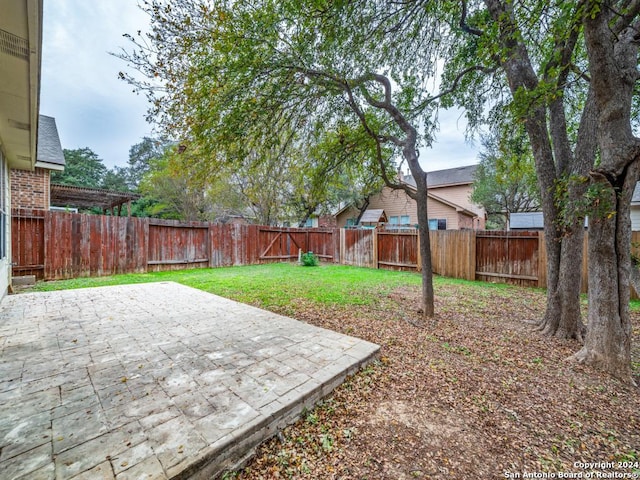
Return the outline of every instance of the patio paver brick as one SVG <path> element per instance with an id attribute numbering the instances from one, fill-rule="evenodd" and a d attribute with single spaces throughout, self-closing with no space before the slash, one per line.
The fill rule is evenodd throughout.
<path id="1" fill-rule="evenodd" d="M 379 352 L 376 345 L 171 282 L 16 295 L 5 298 L 0 305 L 0 479 L 35 478 L 63 480 L 150 478 L 208 478 L 240 460 L 257 444 L 293 420 Z"/>

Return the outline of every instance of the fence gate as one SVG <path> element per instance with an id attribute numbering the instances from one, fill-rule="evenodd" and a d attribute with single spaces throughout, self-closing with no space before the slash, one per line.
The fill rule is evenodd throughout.
<path id="1" fill-rule="evenodd" d="M 39 210 L 22 210 L 13 210 L 11 219 L 12 223 L 11 230 L 11 257 L 13 264 L 12 271 L 14 276 L 29 275 L 35 275 L 38 280 L 44 279 L 45 267 L 45 211 Z"/>
<path id="2" fill-rule="evenodd" d="M 308 234 L 303 231 L 295 231 L 280 229 L 260 228 L 258 231 L 259 241 L 258 246 L 260 254 L 259 255 L 259 260 L 284 260 L 297 258 L 299 250 L 306 251 L 308 243 Z"/>
<path id="3" fill-rule="evenodd" d="M 201 268 L 209 266 L 210 254 L 209 224 L 202 222 L 181 222 L 153 219 L 149 219 L 147 249 L 148 247 L 147 262 L 148 270 L 155 271 L 189 268 Z"/>
<path id="4" fill-rule="evenodd" d="M 476 237 L 476 279 L 482 281 L 494 281 L 526 286 L 538 287 L 539 251 L 539 237 L 536 232 L 477 232 Z"/>
<path id="5" fill-rule="evenodd" d="M 282 228 L 268 228 L 260 227 L 258 231 L 258 242 L 259 260 L 263 261 L 286 260 L 297 259 L 299 251 L 306 252 L 311 251 L 320 258 L 326 261 L 337 261 L 336 256 L 336 232 L 332 229 L 318 229 Z"/>

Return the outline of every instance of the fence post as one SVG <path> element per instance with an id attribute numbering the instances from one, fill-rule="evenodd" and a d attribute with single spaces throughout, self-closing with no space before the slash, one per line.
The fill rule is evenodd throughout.
<path id="1" fill-rule="evenodd" d="M 51 272 L 51 264 L 49 260 L 50 257 L 51 247 L 50 243 L 52 240 L 51 217 L 51 211 L 45 211 L 44 215 L 43 224 L 43 232 L 44 254 L 44 258 L 43 262 L 44 268 L 43 279 L 48 280 L 52 279 Z"/>
<path id="2" fill-rule="evenodd" d="M 469 257 L 468 274 L 467 279 L 472 281 L 476 280 L 477 252 L 476 245 L 477 247 L 476 237 L 477 233 L 474 229 L 469 236 L 469 243 L 470 241 L 469 250 Z"/>
<path id="3" fill-rule="evenodd" d="M 372 242 L 372 252 L 373 268 L 378 269 L 379 269 L 379 265 L 378 260 L 379 260 L 378 241 L 378 228 L 373 229 Z"/>
<path id="4" fill-rule="evenodd" d="M 588 232 L 585 232 L 583 242 L 583 253 L 582 270 L 582 274 L 581 293 L 588 293 L 588 259 L 589 237 Z M 633 297 L 634 290 L 635 289 L 631 288 L 632 299 Z M 632 233 L 632 240 L 633 238 L 633 232 Z"/>
<path id="5" fill-rule="evenodd" d="M 309 233 L 310 233 L 308 229 L 306 229 L 305 232 L 305 248 L 308 253 L 311 250 L 309 240 Z M 322 252 L 318 252 L 316 253 L 320 253 Z"/>
<path id="6" fill-rule="evenodd" d="M 422 270 L 422 265 L 421 250 L 420 251 L 421 242 L 419 230 L 416 235 L 417 261 L 417 272 L 421 272 Z M 432 267 L 432 274 L 433 272 L 433 265 Z"/>

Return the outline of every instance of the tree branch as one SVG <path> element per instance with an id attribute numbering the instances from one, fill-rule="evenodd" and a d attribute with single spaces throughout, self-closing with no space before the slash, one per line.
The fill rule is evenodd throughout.
<path id="1" fill-rule="evenodd" d="M 466 23 L 467 17 L 467 0 L 461 0 L 462 8 L 461 16 L 459 24 L 460 28 L 465 32 L 480 37 L 485 33 L 481 30 L 471 26 Z"/>
<path id="2" fill-rule="evenodd" d="M 566 39 L 560 38 L 556 39 L 556 44 L 554 48 L 554 58 L 546 65 L 544 75 L 547 80 L 549 74 L 555 66 L 561 69 L 556 82 L 556 87 L 564 91 L 567 77 L 572 70 L 573 63 L 571 62 L 581 31 L 578 27 L 583 23 L 580 14 L 584 8 L 585 0 L 579 1 L 574 10 L 572 16 L 573 19 L 569 28 L 569 35 Z"/>
<path id="3" fill-rule="evenodd" d="M 415 108 L 414 107 L 413 111 L 419 111 L 424 109 L 429 104 L 441 98 L 454 92 L 458 87 L 458 85 L 464 76 L 469 73 L 476 71 L 482 72 L 488 74 L 493 73 L 498 70 L 498 66 L 490 68 L 479 65 L 475 65 L 467 68 L 458 73 L 450 87 L 433 96 L 426 99 Z"/>
<path id="4" fill-rule="evenodd" d="M 343 79 L 326 71 L 296 67 L 290 67 L 295 71 L 310 78 L 319 79 L 331 86 L 342 90 L 346 95 L 346 102 L 356 115 L 368 136 L 373 139 L 376 145 L 376 157 L 384 183 L 390 188 L 404 190 L 410 197 L 415 198 L 415 191 L 406 184 L 393 182 L 387 175 L 382 148 L 382 142 L 390 142 L 405 149 L 410 144 L 415 145 L 415 140 L 417 133 L 415 129 L 392 102 L 392 89 L 390 80 L 384 75 L 372 73 L 363 75 L 351 80 Z M 387 112 L 398 126 L 407 134 L 407 138 L 403 140 L 392 135 L 381 135 L 370 126 L 362 109 L 353 95 L 353 88 L 358 88 L 369 105 Z M 372 81 L 382 85 L 384 92 L 384 101 L 374 99 L 366 87 L 366 83 Z"/>
<path id="5" fill-rule="evenodd" d="M 393 189 L 403 189 L 407 194 L 413 198 L 412 192 L 406 184 L 392 182 L 389 178 L 386 171 L 386 167 L 382 153 L 381 136 L 375 133 L 368 123 L 364 114 L 355 100 L 353 93 L 348 83 L 345 83 L 348 100 L 348 103 L 354 112 L 355 112 L 367 134 L 375 141 L 376 147 L 376 160 L 380 169 L 381 176 L 386 186 Z"/>
<path id="6" fill-rule="evenodd" d="M 626 7 L 626 13 L 622 14 L 619 14 L 616 12 L 619 16 L 612 28 L 613 32 L 617 34 L 621 32 L 632 24 L 636 18 L 640 13 L 640 0 L 632 0 Z"/>
<path id="7" fill-rule="evenodd" d="M 574 64 L 571 64 L 571 70 L 577 77 L 582 79 L 588 83 L 590 83 L 591 79 L 589 75 L 584 71 L 578 68 L 578 66 Z"/>

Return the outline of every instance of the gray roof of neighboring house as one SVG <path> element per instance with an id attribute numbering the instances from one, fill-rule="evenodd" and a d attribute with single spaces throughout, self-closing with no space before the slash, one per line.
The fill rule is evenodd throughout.
<path id="1" fill-rule="evenodd" d="M 415 187 L 417 186 L 415 180 L 413 176 L 409 174 L 402 176 L 402 182 L 403 182 L 413 187 Z"/>
<path id="2" fill-rule="evenodd" d="M 478 165 L 469 165 L 467 166 L 429 172 L 427 174 L 427 183 L 428 187 L 435 187 L 439 186 L 474 183 L 475 177 L 475 173 Z"/>
<path id="3" fill-rule="evenodd" d="M 40 115 L 38 125 L 37 167 L 59 169 L 65 165 L 65 160 L 58 133 L 55 118 L 43 115 Z"/>
<path id="4" fill-rule="evenodd" d="M 469 184 L 474 182 L 477 165 L 469 165 L 467 166 L 457 167 L 449 169 L 427 172 L 427 181 L 428 187 L 437 187 L 449 185 Z M 408 174 L 402 178 L 405 183 L 415 187 L 416 183 L 412 175 Z"/>
<path id="5" fill-rule="evenodd" d="M 542 212 L 523 212 L 521 213 L 510 213 L 509 224 L 510 229 L 544 229 L 544 218 Z"/>
<path id="6" fill-rule="evenodd" d="M 631 200 L 632 204 L 635 204 L 640 203 L 640 182 L 637 182 L 634 190 L 633 195 Z"/>

